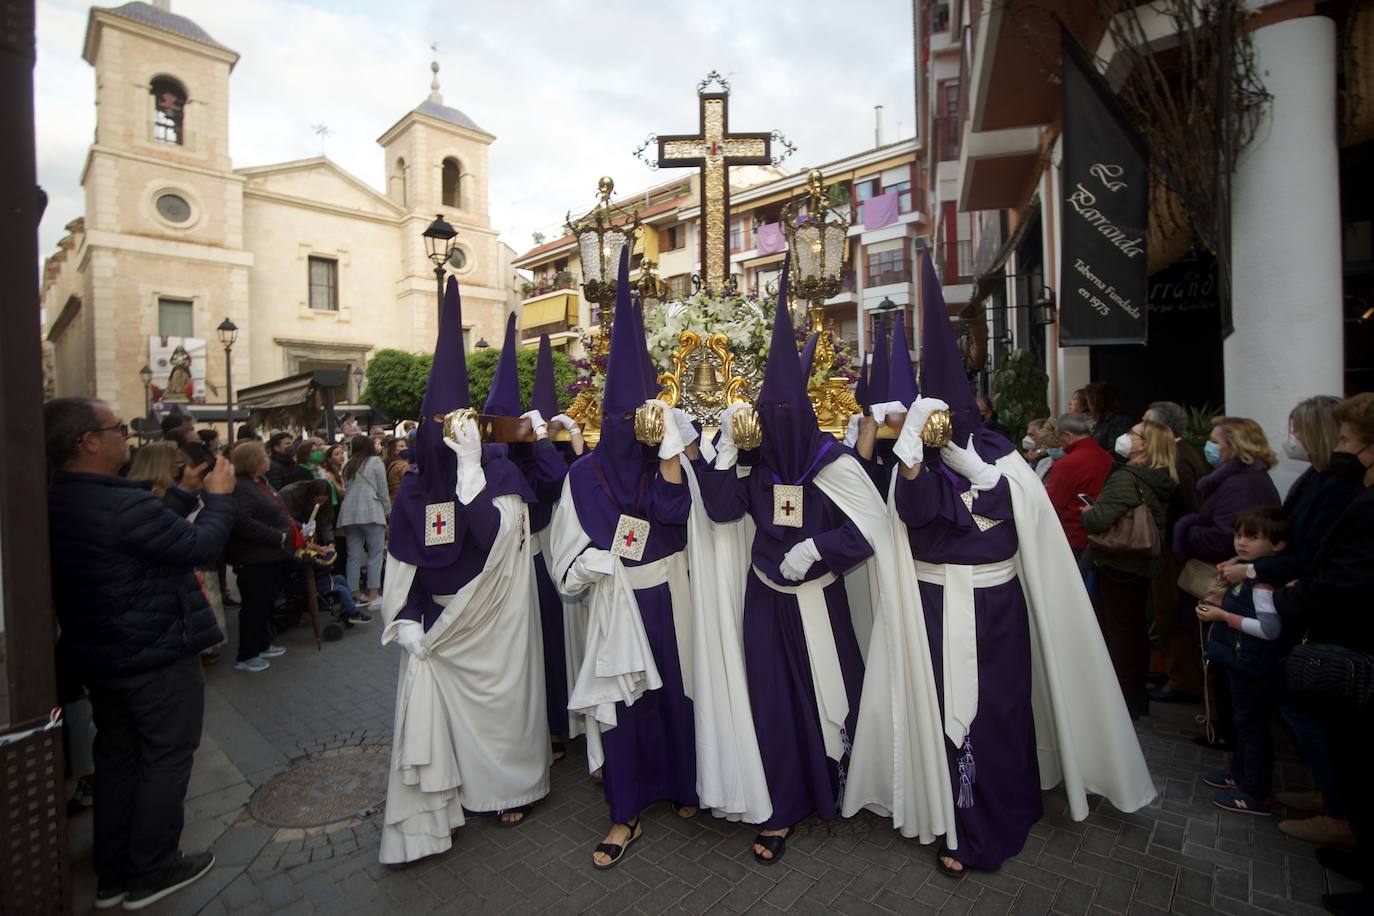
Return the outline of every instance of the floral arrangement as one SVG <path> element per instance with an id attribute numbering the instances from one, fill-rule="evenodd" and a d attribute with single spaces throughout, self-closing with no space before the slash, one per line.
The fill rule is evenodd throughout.
<path id="1" fill-rule="evenodd" d="M 757 298 L 739 295 L 716 297 L 700 293 L 690 297 L 660 304 L 647 310 L 645 316 L 647 346 L 655 367 L 670 366 L 681 335 L 684 331 L 693 331 L 704 337 L 714 333 L 723 333 L 729 338 L 731 351 L 740 357 L 751 356 L 761 367 L 766 360 L 772 328 L 773 305 Z M 579 375 L 568 387 L 567 392 L 571 397 L 590 387 L 600 394 L 604 389 L 607 355 L 587 337 L 588 358 L 570 360 Z M 811 383 L 822 384 L 827 377 L 842 376 L 852 383 L 857 377 L 853 368 L 855 361 L 849 343 L 837 335 L 831 335 L 834 359 L 830 372 L 812 374 Z M 796 331 L 799 350 L 809 335 L 809 328 L 803 326 Z"/>

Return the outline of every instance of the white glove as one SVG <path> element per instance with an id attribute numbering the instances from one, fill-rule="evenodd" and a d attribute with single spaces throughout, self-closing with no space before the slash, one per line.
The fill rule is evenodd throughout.
<path id="1" fill-rule="evenodd" d="M 396 622 L 395 633 L 395 641 L 415 658 L 422 659 L 427 656 L 428 650 L 423 644 L 425 633 L 423 625 L 419 621 L 405 620 Z"/>
<path id="2" fill-rule="evenodd" d="M 605 576 L 610 575 L 617 560 L 609 551 L 593 547 L 587 549 L 574 560 L 564 578 L 566 591 L 570 595 L 579 594 Z"/>
<path id="3" fill-rule="evenodd" d="M 987 463 L 978 455 L 973 447 L 973 436 L 969 435 L 968 446 L 960 447 L 951 442 L 943 447 L 940 454 L 946 466 L 968 479 L 974 493 L 992 489 L 1002 477 L 1001 472 L 992 465 Z"/>
<path id="4" fill-rule="evenodd" d="M 788 550 L 780 564 L 780 571 L 784 577 L 791 581 L 799 581 L 803 580 L 813 565 L 822 559 L 813 539 L 808 538 Z"/>
<path id="5" fill-rule="evenodd" d="M 948 410 L 948 403 L 936 398 L 919 398 L 911 405 L 894 448 L 894 454 L 908 467 L 914 467 L 924 461 L 924 445 L 921 438 L 921 434 L 929 418 L 936 410 Z"/>
<path id="6" fill-rule="evenodd" d="M 482 445 L 475 420 L 469 419 L 459 428 L 455 430 L 457 440 L 445 437 L 444 442 L 457 456 L 457 479 L 455 485 L 455 494 L 461 504 L 468 505 L 486 486 L 485 474 L 481 464 Z"/>
<path id="7" fill-rule="evenodd" d="M 856 444 L 859 430 L 859 425 L 862 418 L 862 414 L 853 414 L 849 419 L 843 441 L 844 445 L 851 448 Z"/>
<path id="8" fill-rule="evenodd" d="M 684 447 L 697 439 L 699 435 L 690 417 L 682 408 L 673 407 L 671 413 L 671 417 L 675 422 Z"/>
<path id="9" fill-rule="evenodd" d="M 521 415 L 521 419 L 530 419 L 536 439 L 544 439 L 547 435 L 547 424 L 538 410 L 531 410 Z"/>
<path id="10" fill-rule="evenodd" d="M 872 405 L 870 409 L 871 414 L 876 422 L 880 425 L 884 424 L 888 415 L 894 415 L 907 412 L 907 406 L 899 401 L 889 401 Z"/>
<path id="11" fill-rule="evenodd" d="M 560 413 L 554 416 L 549 422 L 551 424 L 557 424 L 571 433 L 580 433 L 580 430 L 575 421 L 565 414 Z"/>
<path id="12" fill-rule="evenodd" d="M 650 399 L 645 402 L 645 406 L 652 405 L 656 406 L 663 412 L 664 424 L 664 434 L 658 453 L 660 460 L 668 460 L 676 457 L 684 451 L 685 445 L 678 424 L 672 413 L 672 409 L 663 401 L 658 399 Z"/>
<path id="13" fill-rule="evenodd" d="M 307 539 L 313 538 L 316 532 L 317 526 L 317 521 L 311 520 L 302 524 L 301 528 L 303 536 Z"/>
<path id="14" fill-rule="evenodd" d="M 733 428 L 732 423 L 735 415 L 746 410 L 753 411 L 753 406 L 743 401 L 730 404 L 720 416 L 720 437 L 716 447 L 716 458 L 714 466 L 717 470 L 724 470 L 734 467 L 737 462 L 739 453 L 738 448 L 733 439 Z"/>

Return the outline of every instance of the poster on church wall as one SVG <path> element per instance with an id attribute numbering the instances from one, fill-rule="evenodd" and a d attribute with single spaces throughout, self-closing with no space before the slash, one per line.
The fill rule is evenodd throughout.
<path id="1" fill-rule="evenodd" d="M 148 351 L 148 365 L 152 371 L 151 392 L 152 399 L 166 404 L 181 403 L 204 404 L 206 397 L 206 343 L 204 339 L 185 337 L 172 337 L 150 336 Z"/>
<path id="2" fill-rule="evenodd" d="M 1069 34 L 1062 32 L 1063 150 L 1061 178 L 1062 264 L 1059 340 L 1061 346 L 1147 343 L 1147 176 L 1148 148 L 1102 82 L 1090 60 Z"/>

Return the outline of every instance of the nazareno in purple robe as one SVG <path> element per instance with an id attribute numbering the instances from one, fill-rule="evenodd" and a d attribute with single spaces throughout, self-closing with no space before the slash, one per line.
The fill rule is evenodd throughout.
<path id="1" fill-rule="evenodd" d="M 1030 616 L 1018 578 L 1001 585 L 974 590 L 978 666 L 978 707 L 967 738 L 975 768 L 970 807 L 954 806 L 959 846 L 951 855 L 966 866 L 991 870 L 1021 850 L 1031 827 L 1043 814 L 1032 704 Z M 1009 482 L 1004 479 L 975 498 L 972 511 L 999 524 L 981 532 L 959 494 L 971 488 L 967 479 L 945 466 L 938 452 L 927 448 L 921 470 L 913 481 L 899 476 L 892 496 L 900 518 L 907 526 L 912 558 L 926 563 L 972 565 L 995 563 L 1014 557 L 1018 549 Z M 925 333 L 922 343 L 922 394 L 943 398 L 950 406 L 956 441 L 965 445 L 972 435 L 976 452 L 989 464 L 1012 452 L 1012 445 L 1000 436 L 982 429 L 953 338 L 938 282 L 928 255 L 923 256 Z M 937 693 L 943 717 L 943 585 L 919 582 Z M 953 791 L 960 792 L 959 759 L 965 752 L 944 738 Z"/>
<path id="2" fill-rule="evenodd" d="M 857 528 L 814 483 L 815 470 L 799 482 L 803 487 L 803 528 L 780 527 L 773 524 L 772 470 L 756 464 L 747 478 L 738 478 L 733 468 L 719 472 L 696 462 L 705 510 L 715 522 L 729 522 L 749 513 L 757 526 L 750 557 L 753 565 L 745 590 L 743 628 L 745 667 L 757 738 L 774 812 L 761 829 L 786 829 L 813 813 L 826 820 L 834 819 L 842 790 L 841 769 L 849 760 L 835 761 L 827 757 L 816 704 L 809 655 L 796 596 L 772 590 L 757 578 L 759 571 L 781 586 L 799 586 L 782 575 L 779 566 L 788 549 L 811 537 L 822 555 L 803 581 L 811 581 L 830 573 L 840 576 L 872 555 L 871 547 Z M 852 623 L 843 578 L 837 578 L 824 592 L 849 705 L 845 731 L 852 736 L 857 719 L 864 673 L 862 656 Z M 848 451 L 835 442 L 816 470 Z"/>
<path id="3" fill-rule="evenodd" d="M 564 606 L 548 570 L 547 559 L 541 550 L 533 555 L 543 640 L 546 694 L 550 735 L 568 737 L 568 689 L 564 631 Z M 560 496 L 568 465 L 563 452 L 546 440 L 527 446 L 512 449 L 512 459 L 521 470 L 532 489 L 535 501 L 529 506 L 532 531 L 537 535 L 547 527 Z"/>
<path id="4" fill-rule="evenodd" d="M 622 251 L 599 442 L 595 450 L 574 463 L 568 474 L 569 491 L 578 522 L 594 547 L 609 551 L 621 513 L 634 515 L 651 523 L 641 561 L 619 560 L 627 566 L 643 565 L 685 550 L 691 497 L 686 481 L 674 485 L 661 477 L 656 449 L 639 444 L 633 433 L 634 411 L 655 393 L 642 331 L 629 300 L 628 248 Z M 647 639 L 662 681 L 661 688 L 646 691 L 631 705 L 616 703 L 616 726 L 601 733 L 604 752 L 603 785 L 612 823 L 631 824 L 645 806 L 664 799 L 680 806 L 697 806 L 694 708 L 684 689 L 670 589 L 666 581 L 634 592 Z"/>

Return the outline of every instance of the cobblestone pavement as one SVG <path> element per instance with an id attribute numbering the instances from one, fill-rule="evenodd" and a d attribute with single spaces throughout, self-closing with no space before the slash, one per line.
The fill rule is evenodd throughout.
<path id="1" fill-rule="evenodd" d="M 245 807 L 254 790 L 297 758 L 329 747 L 389 741 L 399 653 L 379 647 L 376 623 L 317 650 L 307 628 L 290 630 L 277 640 L 290 651 L 262 674 L 233 671 L 230 646 L 219 664 L 208 669 L 205 732 L 188 796 L 183 849 L 214 848 L 218 864 L 202 881 L 146 911 L 151 914 L 449 913 L 927 913 L 958 914 L 1049 913 L 1316 913 L 1323 891 L 1354 889 L 1348 881 L 1322 870 L 1309 846 L 1286 839 L 1274 819 L 1222 814 L 1199 776 L 1225 759 L 1190 743 L 1196 706 L 1157 706 L 1138 728 L 1161 797 L 1148 809 L 1125 815 L 1099 800 L 1086 822 L 1069 820 L 1062 792 L 1046 793 L 1046 816 L 1034 829 L 1023 851 L 995 873 L 972 873 L 956 883 L 935 871 L 932 849 L 899 837 L 886 822 L 867 814 L 833 825 L 803 824 L 777 867 L 759 867 L 750 856 L 751 829 L 703 815 L 682 821 L 664 803 L 646 812 L 644 836 L 614 871 L 593 870 L 589 855 L 608 825 L 600 789 L 587 778 L 580 740 L 554 771 L 552 792 L 519 829 L 499 829 L 488 819 L 471 819 L 448 852 L 397 871 L 377 864 L 380 813 L 312 830 L 274 828 L 255 822 Z M 88 912 L 95 891 L 90 859 L 90 814 L 71 821 L 77 912 Z M 1282 759 L 1279 786 L 1305 787 L 1306 773 L 1290 754 Z"/>

